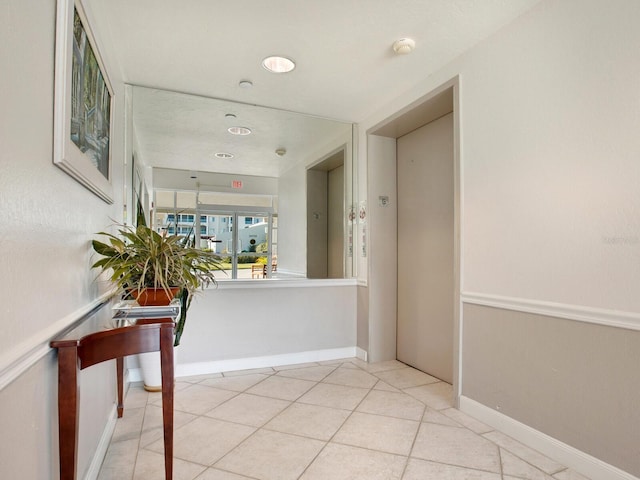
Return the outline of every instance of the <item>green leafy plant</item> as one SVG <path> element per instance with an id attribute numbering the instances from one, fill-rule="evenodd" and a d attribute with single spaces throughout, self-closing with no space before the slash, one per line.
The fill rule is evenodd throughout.
<path id="1" fill-rule="evenodd" d="M 199 289 L 217 283 L 213 272 L 222 270 L 219 258 L 212 252 L 195 248 L 184 238 L 177 235 L 160 234 L 144 224 L 137 227 L 119 225 L 118 235 L 104 232 L 97 233 L 107 238 L 107 242 L 92 240 L 93 249 L 102 257 L 91 266 L 108 273 L 110 279 L 118 288 L 121 293 L 129 293 L 136 290 L 140 292 L 150 289 L 160 289 L 170 294 L 172 288 L 179 288 L 177 296 L 181 302 L 181 314 L 176 325 L 175 346 L 179 345 L 185 324 L 187 311 L 190 306 L 193 294 Z"/>

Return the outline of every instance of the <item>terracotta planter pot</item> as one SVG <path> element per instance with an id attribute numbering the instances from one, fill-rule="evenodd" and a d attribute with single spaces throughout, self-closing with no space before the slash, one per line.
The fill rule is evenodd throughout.
<path id="1" fill-rule="evenodd" d="M 138 290 L 133 290 L 132 295 L 141 306 L 168 306 L 180 289 L 181 288 L 176 287 L 170 289 L 170 295 L 163 289 L 145 288 L 139 294 Z"/>

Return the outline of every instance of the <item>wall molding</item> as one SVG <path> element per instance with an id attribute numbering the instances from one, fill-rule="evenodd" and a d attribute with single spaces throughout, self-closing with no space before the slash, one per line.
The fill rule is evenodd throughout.
<path id="1" fill-rule="evenodd" d="M 299 364 L 313 362 L 337 360 L 345 358 L 352 358 L 357 356 L 357 347 L 346 347 L 266 356 L 192 363 L 178 364 L 176 368 L 175 376 L 179 377 L 203 375 L 225 372 Z M 129 372 L 129 381 L 134 382 L 142 381 L 140 368 L 131 368 Z"/>
<path id="2" fill-rule="evenodd" d="M 471 304 L 491 307 L 560 318 L 576 321 L 612 327 L 634 330 L 640 330 L 640 313 L 628 312 L 551 302 L 471 292 L 462 292 L 461 297 L 462 304 Z"/>
<path id="3" fill-rule="evenodd" d="M 465 396 L 461 396 L 459 409 L 486 424 L 553 459 L 585 476 L 594 480 L 640 480 L 631 474 L 579 450 L 531 427 L 509 417 Z"/>
<path id="4" fill-rule="evenodd" d="M 45 356 L 52 350 L 49 345 L 50 341 L 80 324 L 87 316 L 103 307 L 113 295 L 114 291 L 109 291 L 83 307 L 58 320 L 21 343 L 0 357 L 0 391 L 2 390 Z"/>

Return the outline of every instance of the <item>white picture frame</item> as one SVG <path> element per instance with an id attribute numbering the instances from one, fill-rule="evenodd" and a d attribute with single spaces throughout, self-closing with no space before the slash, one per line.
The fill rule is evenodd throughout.
<path id="1" fill-rule="evenodd" d="M 112 138 L 114 93 L 103 62 L 88 24 L 82 5 L 74 0 L 57 0 L 55 75 L 54 126 L 54 140 L 53 163 L 107 203 L 113 204 L 112 166 L 110 138 Z"/>

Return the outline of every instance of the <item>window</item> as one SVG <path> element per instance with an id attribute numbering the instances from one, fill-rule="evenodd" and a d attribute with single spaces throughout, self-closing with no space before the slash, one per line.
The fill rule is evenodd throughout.
<path id="1" fill-rule="evenodd" d="M 249 280 L 270 277 L 276 265 L 272 261 L 270 223 L 272 216 L 268 214 L 248 214 L 239 212 L 231 214 L 211 212 L 206 215 L 211 223 L 232 224 L 236 223 L 243 226 L 235 232 L 231 226 L 221 228 L 216 230 L 212 229 L 204 236 L 202 225 L 200 246 L 219 254 L 225 267 L 226 275 L 219 276 L 220 280 L 232 279 L 240 279 Z"/>
<path id="2" fill-rule="evenodd" d="M 221 194 L 213 193 L 177 192 L 195 194 L 195 200 L 191 208 L 184 202 L 180 203 L 174 195 L 173 208 L 169 204 L 156 207 L 153 220 L 156 231 L 185 236 L 201 248 L 210 250 L 219 256 L 227 275 L 217 275 L 218 280 L 245 279 L 260 279 L 270 277 L 276 269 L 275 242 L 275 215 L 271 213 L 273 205 L 271 196 L 268 205 L 248 204 L 255 201 L 254 196 L 243 198 L 247 205 L 237 203 L 237 195 L 229 196 L 228 200 L 232 199 L 234 203 L 215 202 Z M 239 228 L 233 229 L 235 223 Z"/>

